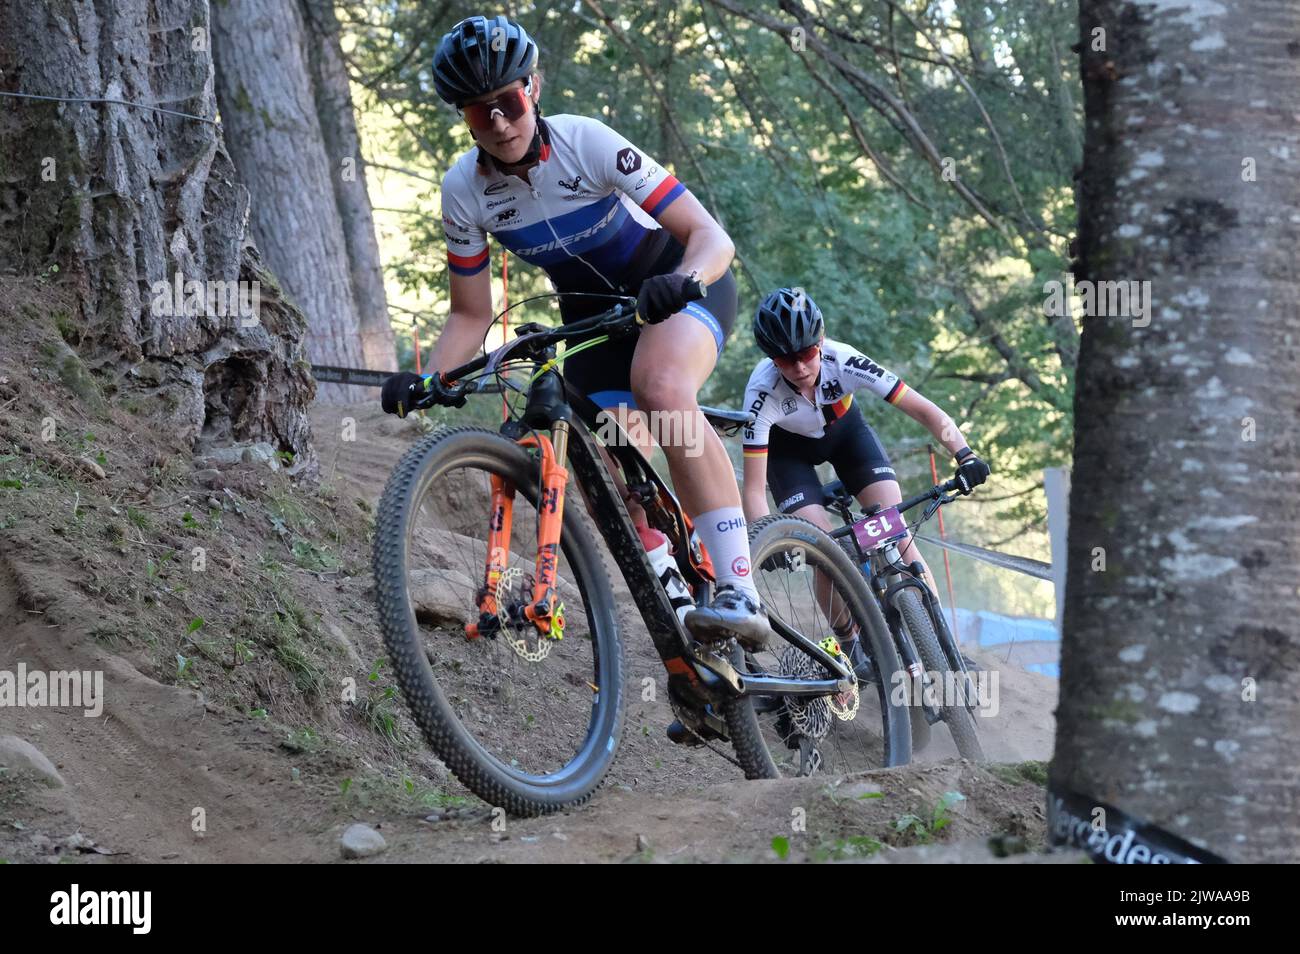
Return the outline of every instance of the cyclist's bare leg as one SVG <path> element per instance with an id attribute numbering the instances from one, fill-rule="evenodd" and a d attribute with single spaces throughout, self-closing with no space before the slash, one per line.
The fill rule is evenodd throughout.
<path id="1" fill-rule="evenodd" d="M 733 465 L 720 438 L 703 417 L 697 401 L 698 392 L 716 364 L 717 350 L 713 336 L 697 319 L 681 311 L 661 323 L 642 328 L 631 369 L 631 385 L 639 408 L 647 412 L 675 412 L 660 416 L 661 431 L 670 430 L 676 433 L 656 434 L 668 464 L 675 491 L 687 512 L 695 516 L 721 507 L 740 506 L 740 494 Z"/>
<path id="2" fill-rule="evenodd" d="M 688 611 L 684 621 L 693 634 L 709 642 L 734 637 L 745 647 L 755 651 L 766 646 L 773 636 L 761 608 L 750 565 L 750 553 L 736 472 L 720 438 L 704 418 L 697 401 L 698 392 L 716 364 L 718 349 L 712 332 L 693 316 L 680 311 L 662 323 L 648 326 L 641 331 L 631 367 L 631 386 L 638 405 L 651 419 L 651 430 L 666 458 L 675 491 L 712 558 L 717 590 L 709 606 Z"/>
<path id="3" fill-rule="evenodd" d="M 900 485 L 895 481 L 883 480 L 867 485 L 858 493 L 857 498 L 865 508 L 879 503 L 884 508 L 896 505 L 902 501 Z M 939 604 L 939 590 L 932 574 L 909 535 L 905 546 L 900 547 L 900 557 L 903 562 L 919 561 L 922 567 L 924 579 L 935 599 Z"/>

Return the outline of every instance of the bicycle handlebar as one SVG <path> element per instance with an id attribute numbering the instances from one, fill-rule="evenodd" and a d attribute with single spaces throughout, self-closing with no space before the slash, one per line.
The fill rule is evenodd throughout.
<path id="1" fill-rule="evenodd" d="M 579 335 L 602 332 L 616 335 L 645 322 L 637 312 L 637 298 L 626 296 L 612 308 L 600 314 L 547 330 L 533 323 L 521 325 L 516 329 L 516 338 L 492 352 L 442 374 L 443 380 L 453 382 L 483 369 L 491 363 L 493 356 L 512 350 L 526 341 L 529 345 L 528 352 L 535 352 Z M 701 278 L 692 278 L 684 285 L 684 299 L 689 302 L 705 298 L 706 288 Z M 475 393 L 478 389 L 478 381 L 468 381 L 448 389 L 457 396 Z"/>
<path id="2" fill-rule="evenodd" d="M 956 492 L 960 495 L 965 495 L 969 493 L 969 489 L 963 489 L 962 481 L 957 476 L 941 484 L 937 485 L 913 497 L 903 501 L 896 506 L 900 513 L 905 512 L 927 501 L 940 499 L 950 492 Z"/>

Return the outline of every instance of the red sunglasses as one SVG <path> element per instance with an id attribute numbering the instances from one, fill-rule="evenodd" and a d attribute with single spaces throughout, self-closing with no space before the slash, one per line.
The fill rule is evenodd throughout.
<path id="1" fill-rule="evenodd" d="M 487 102 L 467 104 L 458 108 L 469 126 L 475 130 L 484 131 L 491 129 L 494 121 L 493 113 L 498 110 L 508 122 L 514 122 L 523 116 L 532 104 L 531 98 L 532 82 L 531 76 L 524 87 L 512 89 Z"/>
<path id="2" fill-rule="evenodd" d="M 773 361 L 780 364 L 792 365 L 798 363 L 805 363 L 811 361 L 820 348 L 820 344 L 814 344 L 792 354 L 774 357 Z"/>

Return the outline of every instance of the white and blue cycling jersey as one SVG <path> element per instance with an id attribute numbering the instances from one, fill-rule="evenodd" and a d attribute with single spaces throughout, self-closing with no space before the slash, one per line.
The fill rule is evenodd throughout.
<path id="1" fill-rule="evenodd" d="M 686 189 L 668 170 L 597 119 L 567 114 L 538 119 L 542 143 L 538 162 L 528 170 L 528 179 L 502 172 L 477 148 L 464 154 L 444 176 L 442 196 L 443 218 L 450 270 L 459 275 L 474 275 L 488 266 L 487 234 L 493 235 L 510 252 L 547 272 L 558 291 L 632 293 L 670 243 L 671 237 L 656 220 Z"/>

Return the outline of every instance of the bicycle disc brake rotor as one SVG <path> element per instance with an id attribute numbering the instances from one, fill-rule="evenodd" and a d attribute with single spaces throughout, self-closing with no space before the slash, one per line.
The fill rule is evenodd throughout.
<path id="1" fill-rule="evenodd" d="M 849 690 L 827 697 L 828 706 L 831 712 L 842 721 L 853 721 L 859 709 L 860 701 L 859 685 L 856 680 L 851 686 Z"/>
<path id="2" fill-rule="evenodd" d="M 828 697 L 828 705 L 831 712 L 842 721 L 853 721 L 859 709 L 860 695 L 858 686 L 855 682 L 850 690 Z"/>
<path id="3" fill-rule="evenodd" d="M 531 596 L 534 578 L 519 567 L 510 567 L 503 572 L 497 584 L 495 596 L 501 636 L 518 656 L 531 662 L 539 662 L 545 659 L 551 651 L 552 641 L 544 636 L 530 621 L 510 618 L 509 606 L 526 603 Z"/>

